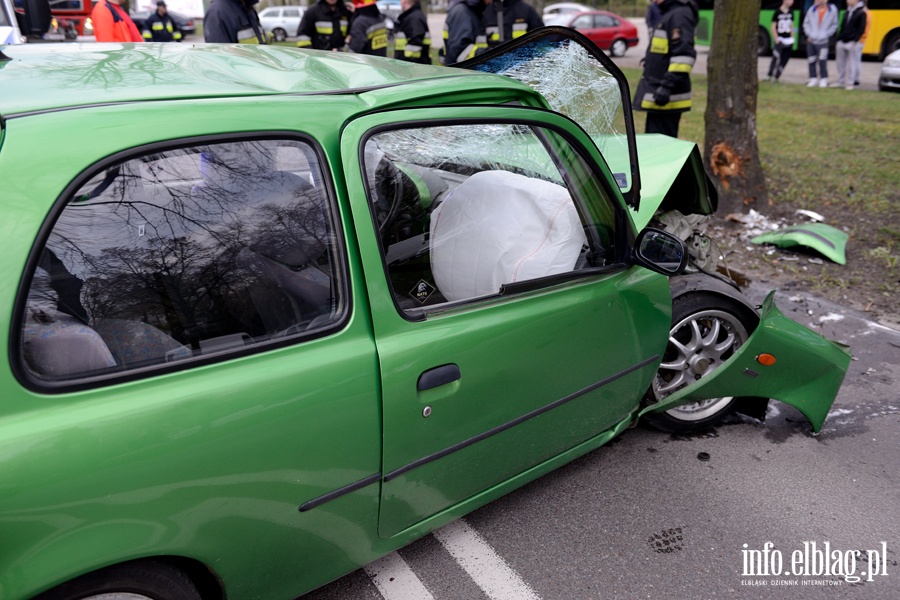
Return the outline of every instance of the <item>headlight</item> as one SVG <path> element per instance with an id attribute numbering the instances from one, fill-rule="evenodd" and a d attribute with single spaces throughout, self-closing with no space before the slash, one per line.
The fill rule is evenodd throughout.
<path id="1" fill-rule="evenodd" d="M 89 17 L 85 19 L 85 20 L 83 28 L 85 35 L 92 35 L 93 32 L 92 19 Z"/>
<path id="2" fill-rule="evenodd" d="M 900 60 L 896 59 L 892 59 L 894 60 L 886 60 L 884 63 L 884 67 L 896 68 L 900 68 Z"/>

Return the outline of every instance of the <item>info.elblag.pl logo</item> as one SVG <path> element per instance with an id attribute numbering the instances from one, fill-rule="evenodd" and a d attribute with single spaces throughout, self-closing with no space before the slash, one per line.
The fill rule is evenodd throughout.
<path id="1" fill-rule="evenodd" d="M 742 577 L 793 578 L 797 579 L 763 579 L 742 581 L 742 585 L 839 585 L 843 582 L 852 583 L 862 581 L 873 582 L 878 577 L 888 576 L 888 567 L 897 565 L 896 561 L 888 559 L 887 542 L 880 542 L 880 548 L 871 550 L 847 550 L 833 549 L 829 541 L 819 544 L 814 541 L 804 541 L 801 548 L 785 553 L 775 547 L 772 542 L 766 542 L 761 549 L 751 549 L 748 544 L 743 544 L 742 556 L 743 564 Z M 826 578 L 836 577 L 841 579 L 819 580 L 803 579 L 811 577 Z"/>

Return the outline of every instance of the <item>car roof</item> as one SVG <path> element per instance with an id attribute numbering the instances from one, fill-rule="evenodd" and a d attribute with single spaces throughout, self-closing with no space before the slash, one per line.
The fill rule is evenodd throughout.
<path id="1" fill-rule="evenodd" d="M 12 60 L 0 60 L 0 117 L 82 106 L 143 101 L 297 94 L 353 94 L 386 87 L 405 86 L 404 92 L 409 98 L 428 95 L 429 81 L 453 79 L 456 86 L 481 89 L 492 77 L 494 87 L 519 87 L 530 92 L 530 88 L 505 77 L 437 66 L 421 65 L 358 54 L 325 52 L 275 46 L 228 44 L 165 44 L 161 43 L 117 44 L 41 44 L 0 47 L 0 51 Z"/>

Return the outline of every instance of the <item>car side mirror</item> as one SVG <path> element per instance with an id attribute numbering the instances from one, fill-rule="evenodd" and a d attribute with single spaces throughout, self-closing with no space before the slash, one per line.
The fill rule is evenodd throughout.
<path id="1" fill-rule="evenodd" d="M 679 238 L 667 232 L 648 227 L 641 231 L 635 241 L 633 256 L 633 263 L 667 276 L 673 276 L 682 273 L 687 266 L 688 256 L 688 250 L 684 242 Z"/>

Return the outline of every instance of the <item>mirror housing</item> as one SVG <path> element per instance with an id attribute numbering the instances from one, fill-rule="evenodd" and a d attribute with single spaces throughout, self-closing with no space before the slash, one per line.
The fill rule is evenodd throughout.
<path id="1" fill-rule="evenodd" d="M 636 238 L 632 255 L 632 262 L 666 276 L 674 276 L 683 272 L 687 265 L 689 255 L 687 247 L 681 239 L 664 231 L 648 227 L 641 231 Z"/>

